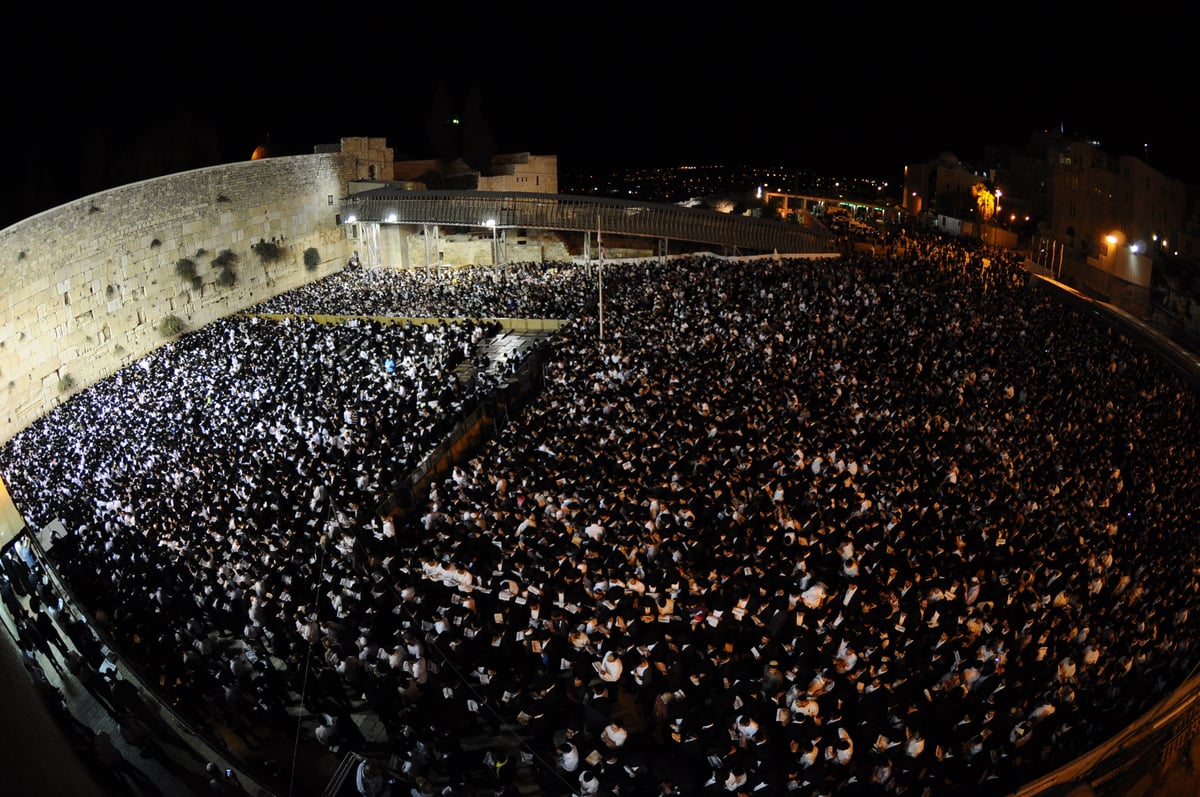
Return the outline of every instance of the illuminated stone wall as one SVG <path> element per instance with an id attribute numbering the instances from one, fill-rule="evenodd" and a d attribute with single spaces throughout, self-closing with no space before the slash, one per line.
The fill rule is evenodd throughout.
<path id="1" fill-rule="evenodd" d="M 376 225 L 379 243 L 378 262 L 369 264 L 390 267 L 418 268 L 437 263 L 454 266 L 489 265 L 493 264 L 493 240 L 489 231 L 469 233 L 450 226 L 428 225 L 428 262 L 425 235 L 421 227 L 414 225 L 385 224 Z M 566 243 L 561 236 L 551 231 L 527 230 L 519 234 L 512 230 L 504 232 L 499 244 L 501 262 L 516 263 L 563 261 L 571 259 L 571 254 Z M 355 248 L 365 252 L 368 248 L 363 240 L 353 242 Z M 360 234 L 364 236 L 372 234 L 365 225 L 359 225 Z"/>
<path id="2" fill-rule="evenodd" d="M 250 161 L 176 174 L 95 194 L 41 213 L 0 232 L 0 443 L 73 394 L 168 341 L 159 328 L 166 317 L 175 316 L 190 330 L 343 267 L 351 250 L 335 218 L 349 183 L 363 167 L 360 157 L 342 151 Z M 221 286 L 213 260 L 226 249 L 236 257 L 233 286 Z M 281 258 L 265 266 L 254 248 L 264 241 L 280 246 Z M 177 272 L 177 261 L 186 258 L 194 261 L 197 280 L 186 280 Z M 303 252 L 312 246 L 322 259 L 315 271 L 304 267 Z"/>
<path id="3" fill-rule="evenodd" d="M 512 155 L 498 155 L 492 160 L 493 175 L 480 178 L 479 190 L 484 191 L 513 192 L 528 192 L 554 194 L 558 193 L 557 166 L 557 155 L 541 156 L 520 153 Z"/>

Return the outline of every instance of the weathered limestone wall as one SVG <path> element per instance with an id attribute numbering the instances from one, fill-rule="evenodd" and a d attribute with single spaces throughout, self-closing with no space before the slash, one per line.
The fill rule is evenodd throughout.
<path id="1" fill-rule="evenodd" d="M 169 340 L 159 329 L 164 317 L 175 316 L 190 330 L 343 267 L 351 251 L 335 214 L 358 165 L 353 154 L 334 152 L 250 161 L 177 174 L 97 193 L 33 216 L 0 232 L 0 444 L 82 388 L 145 355 Z M 236 257 L 234 285 L 221 287 L 212 260 L 227 249 Z M 252 248 L 264 241 L 280 246 L 279 261 L 265 266 Z M 195 262 L 197 279 L 189 282 L 177 273 L 176 263 L 185 257 Z M 315 247 L 321 263 L 311 271 L 303 263 L 303 252 Z"/>

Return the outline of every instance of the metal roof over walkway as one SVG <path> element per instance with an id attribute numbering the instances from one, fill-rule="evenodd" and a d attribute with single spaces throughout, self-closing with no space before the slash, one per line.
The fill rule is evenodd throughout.
<path id="1" fill-rule="evenodd" d="M 557 194 L 466 191 L 417 191 L 386 187 L 351 194 L 340 203 L 344 222 L 410 225 L 437 225 L 510 230 L 525 229 L 587 233 L 602 230 L 603 235 L 643 237 L 727 248 L 741 253 L 826 254 L 837 252 L 832 233 L 822 226 L 753 218 L 682 206 Z"/>

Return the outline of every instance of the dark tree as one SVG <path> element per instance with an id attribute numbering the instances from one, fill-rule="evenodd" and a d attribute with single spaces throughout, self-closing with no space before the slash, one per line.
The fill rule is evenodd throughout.
<path id="1" fill-rule="evenodd" d="M 492 136 L 483 107 L 483 99 L 478 87 L 472 86 L 468 93 L 462 118 L 463 159 L 473 168 L 485 174 L 490 172 L 491 161 L 496 152 L 497 146 Z"/>
<path id="2" fill-rule="evenodd" d="M 435 158 L 447 161 L 457 158 L 461 155 L 460 125 L 449 89 L 444 82 L 439 82 L 434 94 L 432 105 L 427 121 L 427 133 L 431 150 Z"/>

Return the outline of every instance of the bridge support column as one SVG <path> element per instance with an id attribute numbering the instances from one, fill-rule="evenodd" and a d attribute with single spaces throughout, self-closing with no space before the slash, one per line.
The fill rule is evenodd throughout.
<path id="1" fill-rule="evenodd" d="M 380 225 L 376 222 L 369 222 L 359 224 L 361 243 L 361 259 L 364 265 L 371 267 L 377 267 L 382 265 L 380 247 Z"/>

